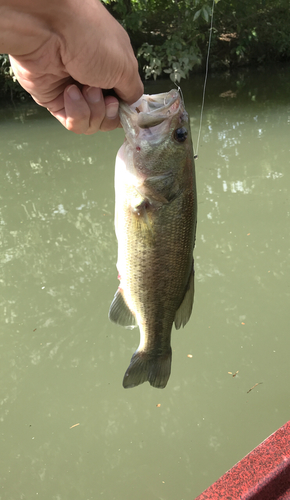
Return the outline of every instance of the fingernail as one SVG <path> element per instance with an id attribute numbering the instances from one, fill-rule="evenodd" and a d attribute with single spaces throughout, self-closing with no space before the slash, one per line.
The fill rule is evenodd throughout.
<path id="1" fill-rule="evenodd" d="M 119 107 L 119 103 L 117 102 L 113 102 L 115 103 L 111 103 L 106 106 L 106 117 L 110 119 L 115 119 L 118 114 Z"/>
<path id="2" fill-rule="evenodd" d="M 81 93 L 76 85 L 70 85 L 72 86 L 68 87 L 67 92 L 70 98 L 74 101 L 76 101 L 80 99 L 81 95 Z"/>
<path id="3" fill-rule="evenodd" d="M 101 97 L 101 89 L 99 88 L 93 87 L 89 87 L 86 92 L 87 93 L 88 101 L 92 103 L 96 103 L 100 101 Z"/>

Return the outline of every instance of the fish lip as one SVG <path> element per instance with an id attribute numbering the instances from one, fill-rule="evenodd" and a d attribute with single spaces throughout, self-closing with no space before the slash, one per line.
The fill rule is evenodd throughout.
<path id="1" fill-rule="evenodd" d="M 126 135 L 130 128 L 134 128 L 135 136 L 139 135 L 142 130 L 146 133 L 147 129 L 150 136 L 151 132 L 150 129 L 162 124 L 167 121 L 170 123 L 172 118 L 184 107 L 182 96 L 177 89 L 172 89 L 171 91 L 161 94 L 149 95 L 145 94 L 136 102 L 129 107 L 125 102 L 120 102 L 120 117 Z"/>
<path id="2" fill-rule="evenodd" d="M 141 109 L 146 101 L 148 109 L 153 108 L 150 112 L 151 114 L 158 110 L 159 111 L 165 110 L 169 108 L 179 97 L 181 100 L 181 94 L 177 89 L 173 89 L 168 92 L 157 94 L 145 94 L 136 102 L 128 107 L 134 112 L 140 113 L 140 107 Z M 121 108 L 125 104 L 126 107 L 128 105 L 121 100 Z"/>
<path id="3" fill-rule="evenodd" d="M 140 111 L 137 116 L 137 123 L 140 128 L 150 128 L 154 126 L 158 125 L 168 118 L 170 115 L 174 114 L 179 111 L 181 100 L 181 96 L 177 90 L 173 90 L 167 93 L 166 93 L 149 96 L 147 99 L 147 110 Z M 138 110 L 140 108 L 134 108 Z M 161 105 L 158 104 L 161 102 Z"/>

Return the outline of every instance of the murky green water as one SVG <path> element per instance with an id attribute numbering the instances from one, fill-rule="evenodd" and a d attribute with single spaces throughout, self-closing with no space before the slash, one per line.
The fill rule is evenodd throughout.
<path id="1" fill-rule="evenodd" d="M 123 138 L 122 130 L 82 138 L 68 132 L 43 110 L 30 105 L 1 111 L 0 132 L 1 203 L 0 360 L 0 500 L 95 500 L 102 498 L 113 500 L 191 500 L 270 434 L 290 418 L 289 360 L 290 234 L 290 69 L 280 68 L 235 75 L 212 75 L 208 83 L 197 170 L 199 211 L 196 250 L 196 298 L 192 318 L 184 330 L 172 333 L 173 359 L 172 374 L 166 390 L 155 390 L 147 384 L 131 390 L 122 389 L 122 378 L 139 340 L 138 330 L 128 331 L 110 323 L 107 318 L 108 309 L 118 283 L 115 265 L 117 249 L 113 224 L 114 202 L 114 158 Z M 194 144 L 197 139 L 203 79 L 197 77 L 184 86 L 185 99 L 191 116 Z M 168 90 L 168 83 L 161 82 L 146 89 L 151 92 Z"/>

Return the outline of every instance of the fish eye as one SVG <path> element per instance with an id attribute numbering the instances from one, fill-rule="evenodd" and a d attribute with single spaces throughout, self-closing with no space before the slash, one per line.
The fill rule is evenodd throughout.
<path id="1" fill-rule="evenodd" d="M 185 141 L 187 137 L 188 133 L 186 128 L 184 127 L 183 127 L 176 129 L 174 132 L 174 138 L 176 141 L 181 143 Z"/>

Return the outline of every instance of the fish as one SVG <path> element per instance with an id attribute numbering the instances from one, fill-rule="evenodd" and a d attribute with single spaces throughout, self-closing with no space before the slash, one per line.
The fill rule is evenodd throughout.
<path id="1" fill-rule="evenodd" d="M 133 388 L 147 381 L 155 388 L 164 388 L 170 376 L 172 355 L 171 333 L 174 322 L 176 330 L 186 325 L 191 315 L 194 296 L 194 270 L 193 251 L 195 243 L 197 216 L 197 205 L 195 169 L 189 119 L 180 91 L 174 89 L 168 92 L 152 95 L 143 95 L 137 102 L 130 106 L 124 102 L 120 102 L 120 118 L 125 134 L 125 140 L 117 154 L 115 168 L 115 230 L 118 243 L 117 271 L 120 282 L 109 310 L 109 320 L 126 328 L 140 327 L 140 343 L 132 358 L 123 380 L 123 388 Z"/>

